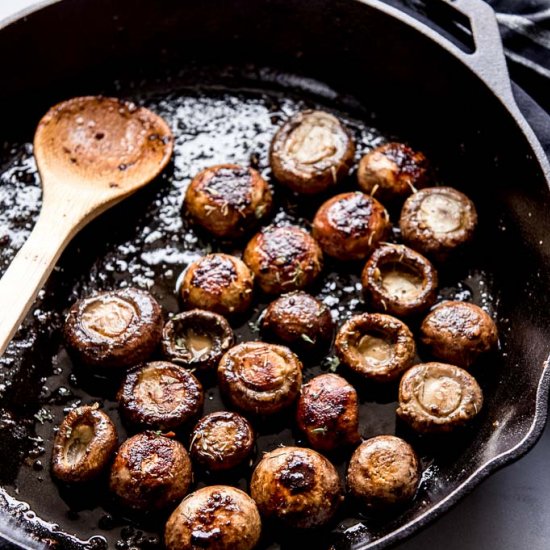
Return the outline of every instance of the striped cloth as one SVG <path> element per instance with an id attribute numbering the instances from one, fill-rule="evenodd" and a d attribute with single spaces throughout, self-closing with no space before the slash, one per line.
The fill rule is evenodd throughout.
<path id="1" fill-rule="evenodd" d="M 512 79 L 527 91 L 546 111 L 550 112 L 550 0 L 485 0 L 492 6 L 496 13 Z M 408 12 L 414 12 L 420 15 L 422 19 L 429 22 L 430 18 L 430 11 L 437 7 L 441 0 L 384 0 L 387 2 Z"/>

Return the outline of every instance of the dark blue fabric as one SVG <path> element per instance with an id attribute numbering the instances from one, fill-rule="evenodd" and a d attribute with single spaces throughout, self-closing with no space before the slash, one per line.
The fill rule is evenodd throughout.
<path id="1" fill-rule="evenodd" d="M 495 10 L 509 66 L 512 79 L 527 91 L 546 110 L 550 113 L 550 0 L 485 0 Z M 444 0 L 384 0 L 388 3 L 412 13 L 420 14 L 425 22 L 433 21 Z"/>

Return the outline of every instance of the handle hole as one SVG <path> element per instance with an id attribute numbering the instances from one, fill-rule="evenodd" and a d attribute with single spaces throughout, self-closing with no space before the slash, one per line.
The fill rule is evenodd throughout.
<path id="1" fill-rule="evenodd" d="M 446 38 L 466 53 L 471 54 L 475 52 L 476 48 L 471 25 L 470 19 L 447 2 L 440 0 L 406 0 L 408 8 L 414 10 L 413 15 L 420 16 Z"/>

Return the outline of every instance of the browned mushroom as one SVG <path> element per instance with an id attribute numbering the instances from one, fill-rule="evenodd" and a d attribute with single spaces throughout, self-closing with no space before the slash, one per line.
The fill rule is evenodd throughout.
<path id="1" fill-rule="evenodd" d="M 163 323 L 161 308 L 151 294 L 143 290 L 132 288 L 127 288 L 119 290 L 99 293 L 94 296 L 77 301 L 69 310 L 64 327 L 65 340 L 69 349 L 81 363 L 91 366 L 110 367 L 126 367 L 140 363 L 150 356 L 160 341 Z"/>
<path id="2" fill-rule="evenodd" d="M 397 318 L 387 315 L 374 313 L 370 314 L 366 313 L 353 317 L 344 324 L 338 332 L 336 340 L 336 351 L 341 361 L 357 373 L 367 378 L 380 382 L 386 382 L 395 380 L 414 363 L 416 352 L 416 347 L 413 335 L 407 326 Z"/>
<path id="3" fill-rule="evenodd" d="M 319 243 L 323 251 L 328 255 L 340 260 L 358 260 L 366 258 L 386 236 L 389 230 L 389 215 L 383 206 L 375 198 L 360 192 L 351 192 L 337 195 L 323 203 L 315 215 L 313 222 L 313 236 Z"/>
<path id="4" fill-rule="evenodd" d="M 340 121 L 328 112 L 308 110 L 296 114 L 279 129 L 273 139 L 270 152 L 270 162 L 275 178 L 283 184 L 298 193 L 313 194 L 321 192 L 341 181 L 347 174 L 353 162 L 355 146 L 349 133 Z"/>
<path id="5" fill-rule="evenodd" d="M 269 226 L 255 235 L 248 244 L 243 255 L 243 260 L 253 272 L 260 287 L 265 292 L 271 294 L 278 294 L 304 288 L 312 284 L 318 277 L 322 269 L 322 252 L 318 244 L 307 231 L 295 226 Z"/>
<path id="6" fill-rule="evenodd" d="M 242 416 L 234 412 L 224 411 L 218 411 L 207 415 L 200 420 L 193 430 L 189 449 L 192 459 L 211 471 L 227 470 L 237 466 L 250 456 L 254 445 L 254 432 L 249 422 Z"/>
<path id="7" fill-rule="evenodd" d="M 246 168 L 233 164 L 224 164 L 207 168 L 195 176 L 188 187 L 185 198 L 185 205 L 188 211 L 197 223 L 218 237 L 238 237 L 255 226 L 270 212 L 272 204 L 272 196 L 268 185 L 258 172 L 251 168 Z"/>
<path id="8" fill-rule="evenodd" d="M 380 311 L 399 316 L 407 316 L 420 313 L 430 307 L 435 302 L 438 282 L 437 272 L 431 263 L 422 255 L 403 245 L 383 244 L 375 250 L 367 262 L 362 274 L 362 285 L 371 302 L 372 307 Z"/>
<path id="9" fill-rule="evenodd" d="M 210 310 L 223 315 L 241 313 L 248 309 L 252 301 L 254 277 L 252 273 L 240 259 L 227 254 L 215 253 L 203 257 L 188 266 L 184 274 L 180 289 L 180 293 L 185 306 L 189 308 L 200 308 Z"/>
<path id="10" fill-rule="evenodd" d="M 111 469 L 110 480 L 110 489 L 122 504 L 129 508 L 141 511 L 150 511 L 163 509 L 179 501 L 187 492 L 192 479 L 191 462 L 185 449 L 180 443 L 167 437 L 150 432 L 144 432 L 136 435 L 125 441 L 118 451 Z"/>
<path id="11" fill-rule="evenodd" d="M 222 355 L 233 345 L 234 339 L 233 331 L 224 317 L 213 312 L 197 309 L 178 314 L 166 323 L 163 330 L 162 347 L 164 355 L 173 362 L 201 370 L 209 370 L 216 367 Z"/>
<path id="12" fill-rule="evenodd" d="M 95 405 L 79 407 L 70 411 L 61 424 L 54 440 L 52 455 L 52 474 L 57 478 L 65 482 L 85 482 L 98 476 L 108 464 L 118 444 L 116 428 L 108 416 Z"/>
<path id="13" fill-rule="evenodd" d="M 374 509 L 383 509 L 410 501 L 416 493 L 420 480 L 420 465 L 414 449 L 405 441 L 397 437 L 389 435 L 382 435 L 370 439 L 362 443 L 352 455 L 347 474 L 347 482 L 351 494 L 362 502 L 366 507 Z"/>
<path id="14" fill-rule="evenodd" d="M 319 451 L 330 451 L 345 445 L 357 443 L 360 438 L 358 430 L 359 426 L 359 415 L 357 391 L 343 378 L 334 374 L 323 374 L 313 378 L 310 382 L 303 386 L 297 408 L 297 423 L 299 427 L 305 434 L 310 445 Z"/>
<path id="15" fill-rule="evenodd" d="M 312 528 L 322 526 L 332 519 L 343 499 L 340 478 L 334 466 L 323 456 L 311 449 L 296 447 L 282 447 L 265 454 L 253 473 L 250 486 L 250 493 L 263 517 L 274 518 L 289 526 L 299 528 Z"/>
<path id="16" fill-rule="evenodd" d="M 334 323 L 329 308 L 324 304 L 307 293 L 300 291 L 296 291 L 282 296 L 271 303 L 264 312 L 261 319 L 261 327 L 262 335 L 268 340 L 272 340 L 288 346 L 299 351 L 324 350 L 329 346 L 332 340 L 334 329 Z"/>
<path id="17" fill-rule="evenodd" d="M 406 200 L 401 213 L 400 222 L 401 233 L 404 241 L 410 246 L 426 255 L 439 261 L 445 260 L 452 252 L 468 243 L 472 239 L 477 222 L 477 214 L 474 204 L 466 195 L 450 187 L 433 187 L 424 189 L 414 194 Z"/>
<path id="18" fill-rule="evenodd" d="M 402 143 L 391 142 L 377 147 L 362 157 L 359 163 L 357 175 L 359 187 L 366 193 L 377 197 L 383 204 L 403 200 L 418 189 L 426 186 L 428 178 L 428 163 L 426 158 L 421 152 L 417 152 Z"/>
<path id="19" fill-rule="evenodd" d="M 432 362 L 416 365 L 406 372 L 401 380 L 399 390 L 399 406 L 397 410 L 399 417 L 417 431 L 422 433 L 447 432 L 472 420 L 479 412 L 483 403 L 482 391 L 475 379 L 466 371 L 453 365 Z"/>
<path id="20" fill-rule="evenodd" d="M 221 391 L 233 405 L 244 411 L 259 414 L 274 414 L 291 405 L 297 397 L 301 388 L 302 378 L 302 365 L 297 356 L 286 347 L 260 342 L 247 342 L 238 345 L 229 350 L 221 359 L 218 369 L 218 379 Z"/>
<path id="21" fill-rule="evenodd" d="M 448 301 L 439 305 L 430 312 L 424 320 L 421 326 L 421 341 L 434 357 L 463 368 L 469 368 L 481 356 L 495 349 L 498 343 L 497 327 L 491 317 L 479 307 L 474 304 L 458 301 Z"/>
<path id="22" fill-rule="evenodd" d="M 134 425 L 164 430 L 178 427 L 197 417 L 202 408 L 204 399 L 202 386 L 189 370 L 172 363 L 161 361 L 147 363 L 138 369 L 128 372 L 117 396 L 120 411 L 125 420 Z"/>
<path id="23" fill-rule="evenodd" d="M 190 550 L 204 548 L 215 550 L 251 550 L 258 544 L 261 533 L 261 519 L 255 503 L 247 494 L 240 490 L 230 486 L 216 485 L 202 488 L 188 495 L 175 510 L 171 515 L 166 525 L 164 541 L 167 550 Z"/>

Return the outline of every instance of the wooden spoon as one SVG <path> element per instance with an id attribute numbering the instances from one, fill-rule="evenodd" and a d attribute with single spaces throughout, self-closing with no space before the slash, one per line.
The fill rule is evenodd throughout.
<path id="1" fill-rule="evenodd" d="M 38 124 L 34 139 L 34 152 L 43 187 L 43 202 L 40 214 L 34 229 L 0 281 L 0 355 L 4 351 L 54 267 L 62 251 L 77 232 L 90 221 L 103 212 L 155 178 L 167 164 L 173 151 L 173 136 L 165 120 L 146 109 L 117 99 L 91 96 L 71 99 L 52 107 Z"/>

